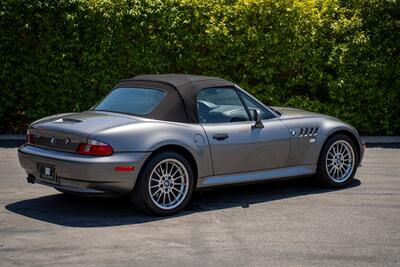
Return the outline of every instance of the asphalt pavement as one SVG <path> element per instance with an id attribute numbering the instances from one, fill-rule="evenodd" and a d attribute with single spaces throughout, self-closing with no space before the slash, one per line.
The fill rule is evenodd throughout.
<path id="1" fill-rule="evenodd" d="M 400 149 L 388 148 L 368 148 L 362 166 L 357 172 L 355 181 L 347 188 L 338 190 L 320 188 L 310 179 L 273 182 L 196 192 L 188 208 L 178 215 L 163 218 L 147 216 L 134 209 L 125 199 L 101 199 L 68 197 L 48 187 L 28 184 L 25 179 L 26 175 L 18 165 L 16 148 L 0 148 L 0 266 L 216 266 L 400 266 Z"/>

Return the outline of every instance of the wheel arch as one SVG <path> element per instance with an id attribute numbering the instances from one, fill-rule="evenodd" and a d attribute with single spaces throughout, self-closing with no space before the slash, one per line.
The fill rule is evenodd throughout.
<path id="1" fill-rule="evenodd" d="M 359 140 L 355 134 L 348 130 L 344 129 L 338 129 L 329 134 L 326 138 L 320 150 L 318 158 L 320 157 L 322 152 L 325 147 L 327 142 L 333 137 L 337 135 L 342 134 L 347 136 L 352 139 L 356 147 L 357 157 L 359 162 L 357 163 L 360 164 L 361 160 L 361 154 L 362 148 L 360 143 Z"/>
<path id="2" fill-rule="evenodd" d="M 152 151 L 152 152 L 148 158 L 147 158 L 143 164 L 144 167 L 154 156 L 155 156 L 163 152 L 175 152 L 183 156 L 188 162 L 192 170 L 194 178 L 194 188 L 196 188 L 197 181 L 198 175 L 198 168 L 197 163 L 193 155 L 189 150 L 184 147 L 180 145 L 174 144 L 166 144 L 168 145 L 163 145 Z M 138 177 L 140 177 L 141 171 L 140 172 Z"/>

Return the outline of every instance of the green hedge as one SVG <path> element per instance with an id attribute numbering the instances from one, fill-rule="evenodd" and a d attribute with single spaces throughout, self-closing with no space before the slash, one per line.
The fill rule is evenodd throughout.
<path id="1" fill-rule="evenodd" d="M 27 123 L 41 117 L 55 113 L 85 110 L 98 101 L 118 80 L 144 73 L 187 73 L 219 76 L 236 82 L 268 104 L 293 106 L 334 115 L 354 125 L 364 134 L 400 134 L 400 57 L 399 53 L 400 35 L 400 6 L 396 0 L 238 0 L 164 0 L 2 0 L 0 4 L 0 84 L 1 88 L 0 111 L 0 132 L 23 132 Z"/>

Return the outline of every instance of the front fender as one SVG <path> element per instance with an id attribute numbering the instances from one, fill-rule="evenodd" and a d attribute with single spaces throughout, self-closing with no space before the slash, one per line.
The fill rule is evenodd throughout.
<path id="1" fill-rule="evenodd" d="M 322 132 L 325 138 L 325 142 L 332 136 L 336 134 L 341 133 L 348 134 L 353 140 L 357 146 L 357 147 L 359 154 L 359 163 L 360 165 L 363 158 L 365 150 L 365 145 L 360 136 L 358 132 L 353 126 L 342 121 L 336 118 L 334 118 L 328 117 L 330 118 L 324 121 L 323 128 L 324 129 Z M 322 150 L 322 147 L 319 149 Z"/>

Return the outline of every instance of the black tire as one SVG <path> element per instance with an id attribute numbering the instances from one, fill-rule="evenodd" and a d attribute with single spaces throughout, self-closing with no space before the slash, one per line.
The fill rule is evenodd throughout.
<path id="1" fill-rule="evenodd" d="M 152 215 L 166 216 L 174 214 L 182 210 L 186 206 L 189 201 L 193 191 L 194 182 L 194 178 L 192 170 L 188 162 L 181 154 L 171 151 L 166 152 L 162 152 L 153 156 L 146 162 L 141 171 L 137 180 L 134 188 L 130 196 L 132 203 L 138 208 L 143 211 Z M 161 208 L 157 205 L 150 195 L 149 188 L 149 184 L 150 176 L 154 168 L 161 162 L 168 159 L 173 159 L 180 162 L 186 169 L 188 176 L 188 180 L 187 191 L 186 196 L 183 197 L 180 204 L 176 207 L 171 209 L 167 209 Z"/>
<path id="2" fill-rule="evenodd" d="M 329 187 L 338 188 L 343 187 L 351 183 L 357 170 L 359 161 L 359 156 L 358 151 L 354 142 L 350 137 L 344 134 L 338 134 L 328 139 L 324 145 L 321 151 L 318 162 L 316 178 L 322 185 Z M 333 178 L 328 174 L 327 165 L 327 159 L 328 153 L 332 146 L 334 144 L 338 142 L 343 142 L 349 144 L 354 154 L 353 165 L 352 170 L 348 172 L 345 176 L 343 180 L 338 180 Z"/>

